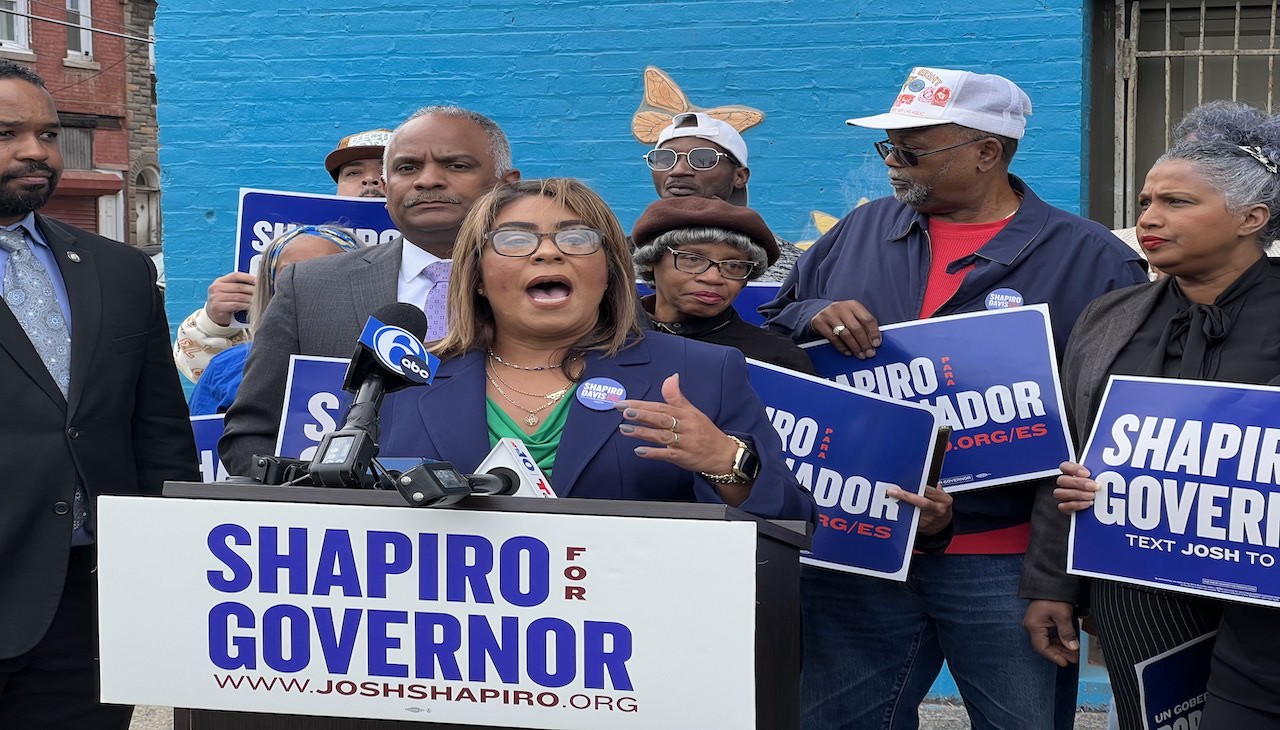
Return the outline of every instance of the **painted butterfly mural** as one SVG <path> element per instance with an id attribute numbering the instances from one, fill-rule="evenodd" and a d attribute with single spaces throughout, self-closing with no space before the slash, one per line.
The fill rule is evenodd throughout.
<path id="1" fill-rule="evenodd" d="M 701 107 L 691 104 L 687 96 L 667 73 L 655 66 L 647 66 L 644 72 L 644 97 L 632 120 L 632 133 L 637 140 L 646 144 L 656 144 L 660 131 L 670 124 L 674 115 L 687 112 L 703 112 L 732 126 L 742 132 L 762 122 L 765 117 L 764 111 L 741 105 L 728 105 L 711 108 Z"/>

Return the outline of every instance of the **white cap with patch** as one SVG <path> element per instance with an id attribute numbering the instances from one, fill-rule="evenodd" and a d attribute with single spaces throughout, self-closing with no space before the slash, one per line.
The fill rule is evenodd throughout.
<path id="1" fill-rule="evenodd" d="M 740 133 L 730 124 L 700 112 L 698 113 L 684 113 L 673 116 L 672 123 L 661 131 L 655 147 L 660 147 L 669 140 L 682 137 L 693 137 L 708 140 L 718 145 L 730 153 L 741 166 L 748 167 L 748 153 L 746 144 Z"/>
<path id="2" fill-rule="evenodd" d="M 916 67 L 909 75 L 889 113 L 846 120 L 848 124 L 867 128 L 891 130 L 954 124 L 989 133 L 1021 140 L 1025 132 L 1026 119 L 1033 111 L 1029 97 L 1013 82 L 1001 76 L 948 69 Z"/>
<path id="3" fill-rule="evenodd" d="M 741 167 L 748 167 L 748 151 L 745 141 L 737 129 L 728 123 L 714 118 L 703 112 L 678 114 L 672 117 L 672 124 L 666 127 L 660 133 L 654 148 L 660 147 L 666 142 L 676 138 L 691 137 L 702 139 L 715 143 L 732 156 Z M 728 202 L 742 206 L 748 205 L 748 193 L 745 186 L 733 191 Z"/>

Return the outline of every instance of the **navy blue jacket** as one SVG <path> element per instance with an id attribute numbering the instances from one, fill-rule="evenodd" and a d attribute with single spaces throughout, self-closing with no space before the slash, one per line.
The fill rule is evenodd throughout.
<path id="1" fill-rule="evenodd" d="M 627 400 L 662 401 L 661 386 L 666 377 L 679 372 L 681 392 L 722 430 L 754 445 L 762 469 L 740 510 L 766 518 L 816 520 L 816 509 L 812 495 L 801 487 L 783 460 L 781 440 L 769 422 L 762 402 L 750 386 L 744 356 L 735 349 L 655 332 L 648 332 L 612 358 L 589 352 L 582 379 L 611 378 L 625 387 Z M 562 435 L 549 481 L 559 497 L 722 503 L 715 486 L 702 477 L 666 461 L 643 459 L 634 453 L 635 447 L 650 444 L 618 432 L 623 416 L 617 409 L 591 410 L 574 398 Z M 430 387 L 405 389 L 387 399 L 395 405 L 390 418 L 384 409 L 381 453 L 396 456 L 430 457 L 452 462 L 463 472 L 474 472 L 491 448 L 486 422 L 486 355 L 481 351 L 443 361 Z"/>
<path id="2" fill-rule="evenodd" d="M 935 316 L 986 310 L 988 295 L 999 289 L 1012 289 L 1021 295 L 1024 304 L 1048 303 L 1057 353 L 1060 359 L 1075 321 L 1087 304 L 1105 292 L 1147 281 L 1143 260 L 1103 226 L 1046 204 L 1017 177 L 1010 175 L 1010 184 L 1023 198 L 1021 206 L 1003 230 L 976 253 L 949 263 L 949 272 L 973 264 L 956 293 L 936 312 Z M 924 298 L 931 257 L 927 216 L 889 196 L 859 207 L 846 216 L 803 255 L 781 287 L 778 298 L 759 307 L 769 329 L 789 336 L 798 343 L 822 338 L 809 327 L 813 316 L 834 302 L 853 299 L 863 303 L 882 325 L 918 319 Z M 1027 483 L 955 495 L 955 532 L 961 534 L 1003 528 L 1027 522 L 1034 492 Z"/>

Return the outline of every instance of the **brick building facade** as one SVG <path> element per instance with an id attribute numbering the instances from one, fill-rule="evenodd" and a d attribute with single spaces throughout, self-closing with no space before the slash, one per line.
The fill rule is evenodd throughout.
<path id="1" fill-rule="evenodd" d="M 149 164 L 156 169 L 155 108 L 151 100 L 150 44 L 140 39 L 148 36 L 156 5 L 154 0 L 64 0 L 0 0 L 0 56 L 31 66 L 42 77 L 55 100 L 64 129 L 59 138 L 66 167 L 57 191 L 43 211 L 51 216 L 119 240 L 142 244 L 153 242 L 139 238 L 133 220 L 137 215 L 132 193 L 138 174 Z M 135 98 L 130 85 L 146 83 L 145 98 Z M 131 153 L 131 142 L 139 148 Z"/>

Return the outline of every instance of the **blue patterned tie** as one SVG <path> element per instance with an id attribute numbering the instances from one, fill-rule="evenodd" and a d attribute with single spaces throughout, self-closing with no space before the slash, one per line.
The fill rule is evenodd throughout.
<path id="1" fill-rule="evenodd" d="M 0 247 L 9 252 L 8 261 L 3 277 L 3 298 L 31 342 L 64 396 L 68 393 L 70 374 L 71 348 L 69 330 L 49 274 L 34 254 L 23 227 L 12 230 L 0 229 Z M 81 487 L 77 486 L 74 499 L 73 518 L 73 533 L 79 533 L 87 516 L 86 497 Z"/>
<path id="2" fill-rule="evenodd" d="M 452 260 L 441 260 L 428 265 L 425 270 L 426 276 L 433 281 L 433 287 L 428 291 L 424 311 L 427 317 L 428 325 L 426 341 L 442 339 L 448 331 L 447 306 L 448 281 L 451 272 Z"/>
<path id="3" fill-rule="evenodd" d="M 71 354 L 69 330 L 49 274 L 34 254 L 23 228 L 13 230 L 0 230 L 0 246 L 9 252 L 8 264 L 4 273 L 4 299 L 26 333 L 46 367 L 64 395 L 68 393 Z"/>

